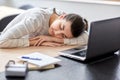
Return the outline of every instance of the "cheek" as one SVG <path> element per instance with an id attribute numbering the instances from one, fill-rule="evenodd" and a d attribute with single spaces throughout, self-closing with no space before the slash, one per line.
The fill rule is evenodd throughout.
<path id="1" fill-rule="evenodd" d="M 53 21 L 53 25 L 52 23 L 50 27 L 55 30 L 58 29 L 59 24 L 56 20 L 54 23 Z"/>
<path id="2" fill-rule="evenodd" d="M 49 27 L 48 32 L 51 36 L 51 34 L 50 29 Z"/>
<path id="3" fill-rule="evenodd" d="M 49 28 L 48 32 L 51 36 L 52 34 L 52 30 L 53 29 Z"/>
<path id="4" fill-rule="evenodd" d="M 50 28 L 55 29 L 56 28 L 56 24 L 52 24 Z"/>
<path id="5" fill-rule="evenodd" d="M 54 36 L 54 30 L 51 26 L 48 31 L 49 33 L 49 35 Z"/>

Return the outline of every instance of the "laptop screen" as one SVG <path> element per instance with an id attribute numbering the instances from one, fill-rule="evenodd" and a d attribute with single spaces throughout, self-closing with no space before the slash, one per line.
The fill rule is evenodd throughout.
<path id="1" fill-rule="evenodd" d="M 105 20 L 97 21 L 91 23 L 89 38 L 88 42 L 88 46 L 87 57 L 91 58 L 94 57 L 101 55 L 102 55 L 112 52 L 119 50 L 120 46 L 120 17 L 118 18 L 109 19 Z"/>

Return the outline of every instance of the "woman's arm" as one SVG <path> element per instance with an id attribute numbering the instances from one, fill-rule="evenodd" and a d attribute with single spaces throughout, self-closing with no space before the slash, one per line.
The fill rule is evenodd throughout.
<path id="1" fill-rule="evenodd" d="M 29 46 L 29 42 L 28 39 L 24 38 L 20 38 L 22 39 L 4 39 L 0 40 L 0 48 L 11 48 L 20 47 L 24 47 Z"/>
<path id="2" fill-rule="evenodd" d="M 23 37 L 33 32 L 36 32 L 34 31 L 38 28 L 33 26 L 39 23 L 36 23 L 37 20 L 35 21 L 36 18 L 35 17 L 33 18 L 29 17 L 25 17 L 26 14 L 21 14 L 19 15 L 11 22 L 10 23 L 3 31 L 1 34 L 0 39 L 0 48 L 8 48 L 21 47 L 25 47 L 29 46 L 29 38 L 27 37 Z"/>
<path id="3" fill-rule="evenodd" d="M 40 46 L 42 43 L 47 42 L 53 42 L 57 43 L 62 44 L 64 43 L 64 39 L 62 39 L 50 36 L 42 35 L 32 38 L 30 38 L 29 41 L 31 46 Z"/>
<path id="4" fill-rule="evenodd" d="M 49 47 L 61 46 L 65 44 L 56 43 L 56 42 L 50 42 L 50 41 L 43 42 L 41 44 L 36 44 L 37 40 L 30 40 L 29 42 L 30 42 L 30 46 L 49 46 Z M 35 44 L 36 44 L 36 45 Z"/>
<path id="5" fill-rule="evenodd" d="M 88 33 L 87 32 L 83 32 L 80 36 L 76 38 L 66 39 L 58 38 L 50 36 L 47 36 L 43 35 L 39 36 L 29 39 L 31 47 L 32 46 L 40 46 L 42 43 L 47 42 L 53 42 L 61 44 L 72 45 L 86 45 L 88 41 Z"/>

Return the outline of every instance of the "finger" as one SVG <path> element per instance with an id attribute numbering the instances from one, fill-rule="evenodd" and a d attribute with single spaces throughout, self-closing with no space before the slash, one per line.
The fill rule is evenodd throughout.
<path id="1" fill-rule="evenodd" d="M 52 43 L 47 46 L 49 46 L 53 47 L 60 46 L 60 44 L 56 43 Z"/>
<path id="2" fill-rule="evenodd" d="M 38 39 L 34 45 L 34 46 L 38 46 L 37 45 L 41 39 L 39 39 L 39 41 Z"/>
<path id="3" fill-rule="evenodd" d="M 35 38 L 30 38 L 30 40 L 36 40 L 40 38 L 38 37 L 33 37 Z"/>
<path id="4" fill-rule="evenodd" d="M 48 44 L 43 44 L 45 45 L 43 46 L 54 47 L 54 44 L 51 42 L 46 43 Z"/>
<path id="5" fill-rule="evenodd" d="M 30 39 L 31 41 L 34 40 L 40 39 L 38 37 L 36 38 L 32 38 Z"/>
<path id="6" fill-rule="evenodd" d="M 39 46 L 45 41 L 43 39 L 39 40 L 39 41 L 37 45 L 38 46 Z"/>
<path id="7" fill-rule="evenodd" d="M 56 47 L 56 45 L 54 44 L 50 44 L 49 47 Z"/>

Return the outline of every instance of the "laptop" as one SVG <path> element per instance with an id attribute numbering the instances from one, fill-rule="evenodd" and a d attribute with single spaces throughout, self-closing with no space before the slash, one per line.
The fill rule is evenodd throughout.
<path id="1" fill-rule="evenodd" d="M 112 54 L 120 49 L 120 17 L 116 17 L 118 18 L 114 18 L 103 20 L 102 20 L 91 22 L 90 26 L 90 30 L 88 44 L 87 46 L 81 47 L 72 48 L 67 50 L 60 51 L 60 55 L 63 56 L 79 60 L 84 61 L 88 61 L 86 60 L 90 61 L 88 60 L 93 59 L 97 58 L 95 59 L 106 57 Z"/>

